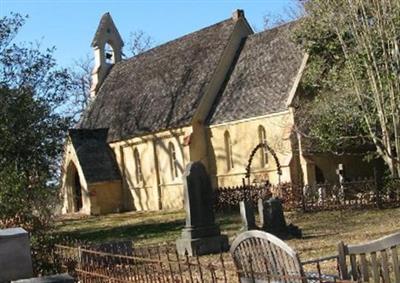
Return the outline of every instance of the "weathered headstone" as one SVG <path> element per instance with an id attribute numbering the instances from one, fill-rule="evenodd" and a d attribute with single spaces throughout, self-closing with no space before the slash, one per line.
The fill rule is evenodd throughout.
<path id="1" fill-rule="evenodd" d="M 291 236 L 298 238 L 302 238 L 302 232 L 300 228 L 295 225 L 291 224 L 287 225 L 283 211 L 281 200 L 277 198 L 272 198 L 266 201 L 259 199 L 258 206 L 262 228 L 265 231 L 275 235 L 281 238 L 285 238 Z"/>
<path id="2" fill-rule="evenodd" d="M 241 201 L 239 204 L 240 208 L 240 212 L 242 220 L 242 231 L 247 231 L 255 229 L 258 229 L 255 219 L 254 208 L 253 203 L 250 201 Z"/>
<path id="3" fill-rule="evenodd" d="M 23 279 L 27 278 L 31 278 L 33 275 L 30 247 L 29 238 L 28 232 L 21 228 L 12 228 L 10 229 L 6 229 L 0 230 L 0 282 L 7 282 L 13 280 Z"/>
<path id="4" fill-rule="evenodd" d="M 204 166 L 200 161 L 188 163 L 183 176 L 184 188 L 184 204 L 186 212 L 186 224 L 182 232 L 182 236 L 176 242 L 177 252 L 182 255 L 186 252 L 190 255 L 201 255 L 220 252 L 228 249 L 228 239 L 226 235 L 221 235 L 219 227 L 215 224 L 215 218 L 213 210 L 213 191 L 210 178 Z"/>
<path id="5" fill-rule="evenodd" d="M 262 229 L 267 232 L 271 233 L 275 235 L 285 235 L 288 233 L 282 205 L 280 200 L 276 198 L 272 198 L 265 201 L 260 200 L 258 204 L 259 212 L 261 220 L 262 225 Z"/>
<path id="6" fill-rule="evenodd" d="M 57 275 L 53 275 L 49 276 L 41 277 L 26 279 L 19 280 L 15 281 L 12 281 L 12 283 L 72 283 L 74 282 L 74 278 L 71 276 L 67 274 L 61 274 Z"/>

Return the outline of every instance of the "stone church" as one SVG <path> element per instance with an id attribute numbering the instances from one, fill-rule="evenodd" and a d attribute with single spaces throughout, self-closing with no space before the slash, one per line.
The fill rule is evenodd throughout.
<path id="1" fill-rule="evenodd" d="M 322 177 L 328 181 L 336 181 L 335 169 L 338 163 L 344 163 L 355 176 L 363 165 L 352 166 L 355 160 L 324 155 L 312 155 L 302 151 L 302 142 L 292 129 L 296 118 L 294 104 L 301 94 L 298 87 L 308 56 L 293 43 L 288 35 L 293 23 L 287 24 L 255 34 L 241 10 L 236 10 L 230 18 L 161 45 L 128 59 L 122 59 L 123 41 L 109 13 L 103 15 L 92 42 L 95 59 L 95 65 L 92 75 L 91 103 L 84 113 L 78 126 L 70 131 L 65 147 L 62 170 L 63 213 L 102 214 L 121 211 L 142 210 L 178 209 L 183 207 L 183 191 L 182 176 L 186 163 L 199 160 L 206 166 L 214 186 L 232 186 L 241 184 L 250 153 L 261 142 L 266 143 L 274 150 L 281 166 L 282 175 L 278 177 L 276 165 L 269 152 L 263 149 L 256 153 L 252 166 L 252 178 L 266 180 L 272 183 L 285 182 L 312 184 Z"/>

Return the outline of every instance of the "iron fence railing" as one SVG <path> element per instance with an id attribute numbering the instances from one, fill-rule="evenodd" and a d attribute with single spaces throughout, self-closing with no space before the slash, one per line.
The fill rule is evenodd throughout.
<path id="1" fill-rule="evenodd" d="M 301 186 L 294 185 L 290 183 L 282 183 L 278 185 L 264 184 L 266 185 L 244 185 L 232 187 L 220 187 L 215 190 L 215 210 L 221 210 L 227 207 L 231 207 L 238 206 L 239 202 L 245 200 L 250 200 L 257 204 L 257 199 L 267 199 L 273 197 L 277 197 L 281 199 L 286 210 L 299 209 L 306 211 L 313 211 L 352 208 L 384 207 L 387 206 L 400 206 L 400 180 L 390 180 L 385 187 L 378 189 L 374 180 L 369 179 L 344 182 L 340 184 L 331 184 L 327 183 L 311 185 Z"/>
<path id="2" fill-rule="evenodd" d="M 55 256 L 63 272 L 69 272 L 77 281 L 85 283 L 100 282 L 113 282 L 128 283 L 132 282 L 161 283 L 216 283 L 220 282 L 239 283 L 244 272 L 235 268 L 229 253 L 222 253 L 218 255 L 198 257 L 179 256 L 174 249 L 164 246 L 143 248 L 128 250 L 130 255 L 118 254 L 93 250 L 80 246 L 56 245 L 54 250 Z M 313 260 L 302 262 L 306 272 L 306 277 L 295 276 L 286 274 L 282 275 L 255 272 L 249 275 L 248 271 L 245 272 L 247 277 L 255 279 L 261 278 L 267 282 L 300 282 L 304 279 L 310 282 L 328 283 L 333 282 L 348 282 L 339 280 L 338 273 L 332 273 L 332 266 L 337 266 L 337 255 Z M 138 257 L 139 249 L 141 250 L 142 255 Z M 327 262 L 332 263 L 325 266 Z"/>
<path id="3" fill-rule="evenodd" d="M 175 250 L 167 247 L 140 248 L 141 252 L 135 249 L 128 255 L 97 251 L 81 247 L 74 247 L 63 245 L 56 245 L 55 252 L 59 264 L 63 270 L 71 274 L 81 282 L 156 282 L 235 282 L 236 275 L 236 271 L 225 266 L 225 260 L 222 253 L 212 261 L 208 260 L 200 260 L 199 256 L 191 257 L 187 255 L 181 256 Z"/>

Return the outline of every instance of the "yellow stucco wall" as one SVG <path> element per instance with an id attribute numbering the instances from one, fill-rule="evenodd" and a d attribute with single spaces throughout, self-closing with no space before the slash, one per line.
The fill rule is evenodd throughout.
<path id="1" fill-rule="evenodd" d="M 192 131 L 190 126 L 184 128 L 164 131 L 127 140 L 110 144 L 116 155 L 117 161 L 123 176 L 123 203 L 126 210 L 144 210 L 175 209 L 183 207 L 183 186 L 181 177 L 185 167 L 190 160 L 189 145 L 185 145 L 185 137 L 189 136 Z M 169 146 L 171 142 L 175 149 L 178 177 L 173 177 L 171 170 L 170 150 Z M 143 181 L 137 182 L 134 153 L 135 148 L 139 152 Z"/>
<path id="2" fill-rule="evenodd" d="M 343 164 L 344 168 L 345 175 L 348 180 L 353 180 L 361 178 L 371 178 L 373 175 L 373 163 L 363 160 L 362 156 L 358 155 L 349 155 L 335 156 L 332 154 L 316 154 L 312 155 L 307 155 L 306 160 L 307 158 L 308 164 L 309 176 L 310 176 L 308 184 L 316 184 L 315 166 L 318 166 L 321 170 L 323 174 L 325 181 L 329 183 L 337 183 L 339 180 L 336 170 L 339 164 Z"/>
<path id="3" fill-rule="evenodd" d="M 289 165 L 292 157 L 291 142 L 290 136 L 292 124 L 292 117 L 289 111 L 235 122 L 216 125 L 210 127 L 210 145 L 209 152 L 210 158 L 215 160 L 215 167 L 211 173 L 217 181 L 219 186 L 231 186 L 241 184 L 251 151 L 260 143 L 258 130 L 259 126 L 263 126 L 265 130 L 267 142 L 271 148 L 275 151 L 282 167 L 282 172 L 281 181 L 290 181 L 290 172 Z M 259 179 L 266 178 L 272 183 L 278 183 L 278 176 L 276 173 L 276 164 L 271 155 L 268 156 L 268 162 L 265 167 L 261 167 L 261 151 L 258 151 L 253 160 L 252 166 L 253 178 L 257 175 Z M 233 163 L 234 165 L 232 169 L 228 170 L 224 135 L 227 130 L 230 135 L 232 146 Z"/>
<path id="4" fill-rule="evenodd" d="M 75 180 L 75 169 L 77 172 L 79 177 L 79 181 L 81 186 L 82 196 L 82 208 L 80 211 L 85 214 L 91 214 L 91 204 L 89 190 L 80 165 L 77 156 L 70 140 L 68 140 L 65 146 L 63 163 L 61 168 L 62 172 L 62 178 L 61 182 L 62 186 L 61 194 L 63 203 L 62 213 L 71 213 L 76 211 L 74 200 L 74 193 L 73 189 Z"/>
<path id="5" fill-rule="evenodd" d="M 122 207 L 121 203 L 122 199 L 121 181 L 115 181 L 113 182 L 105 182 L 93 184 L 89 184 L 89 188 L 91 199 L 91 214 L 102 214 L 120 212 Z"/>
<path id="6" fill-rule="evenodd" d="M 121 211 L 122 190 L 121 185 L 121 181 L 116 181 L 96 183 L 87 183 L 75 151 L 70 141 L 68 141 L 65 147 L 64 160 L 62 168 L 62 194 L 63 202 L 62 213 L 70 213 L 77 212 L 75 205 L 74 191 L 75 181 L 75 172 L 77 172 L 81 188 L 82 200 L 82 207 L 79 211 L 79 213 L 90 215 L 89 214 L 95 215 Z"/>

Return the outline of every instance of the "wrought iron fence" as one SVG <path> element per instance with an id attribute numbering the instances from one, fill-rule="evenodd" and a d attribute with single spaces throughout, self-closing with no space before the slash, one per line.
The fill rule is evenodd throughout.
<path id="1" fill-rule="evenodd" d="M 71 274 L 81 282 L 89 283 L 90 282 L 161 282 L 216 282 L 238 282 L 236 272 L 233 268 L 225 267 L 225 259 L 222 253 L 212 261 L 209 259 L 200 261 L 200 257 L 179 256 L 175 249 L 164 246 L 137 248 L 130 250 L 128 254 L 118 254 L 107 252 L 103 252 L 81 247 L 73 247 L 65 245 L 57 245 L 55 251 L 56 257 L 63 270 Z"/>
<path id="2" fill-rule="evenodd" d="M 224 187 L 217 188 L 215 192 L 215 207 L 217 211 L 227 207 L 237 206 L 241 200 L 252 200 L 255 204 L 258 199 L 267 199 L 271 197 L 277 197 L 281 199 L 286 210 L 299 209 L 306 211 L 313 211 L 352 208 L 384 207 L 387 206 L 400 206 L 400 179 L 392 179 L 386 182 L 384 187 L 378 189 L 374 180 L 370 179 L 363 180 L 356 180 L 340 183 L 342 184 L 331 184 L 327 183 L 302 186 L 297 186 L 290 183 L 282 183 L 278 185 L 270 185 L 272 184 L 246 186 Z"/>
<path id="3" fill-rule="evenodd" d="M 55 250 L 55 257 L 64 271 L 74 276 L 77 281 L 85 283 L 100 282 L 117 282 L 126 283 L 130 282 L 163 283 L 197 283 L 240 282 L 241 270 L 236 269 L 231 258 L 228 253 L 211 256 L 201 257 L 178 256 L 175 249 L 165 246 L 144 247 L 132 249 L 128 248 L 128 255 L 99 251 L 80 246 L 56 245 Z M 314 272 L 306 273 L 307 278 L 296 277 L 285 275 L 276 275 L 264 273 L 257 273 L 251 274 L 250 278 L 265 278 L 274 282 L 286 282 L 291 280 L 297 282 L 305 279 L 323 283 L 336 282 L 347 282 L 339 280 L 337 275 L 327 277 L 324 272 L 330 269 L 322 269 L 323 264 L 329 261 L 336 262 L 337 256 L 323 258 L 304 262 L 303 266 L 312 266 L 305 271 L 313 270 Z"/>

